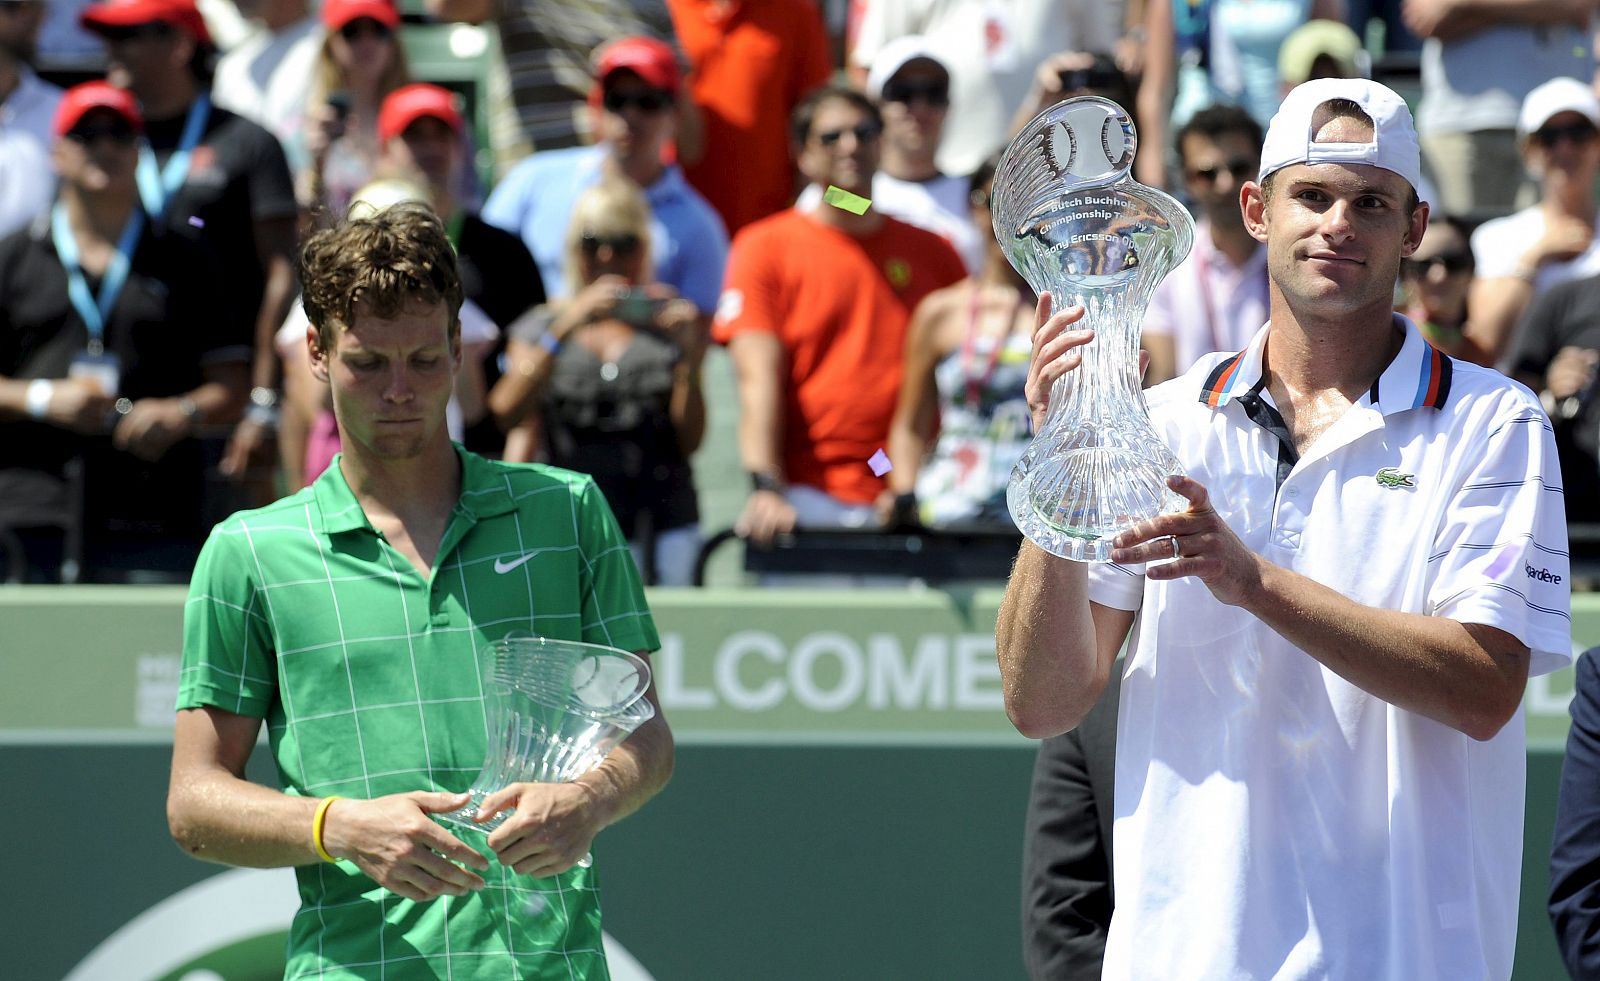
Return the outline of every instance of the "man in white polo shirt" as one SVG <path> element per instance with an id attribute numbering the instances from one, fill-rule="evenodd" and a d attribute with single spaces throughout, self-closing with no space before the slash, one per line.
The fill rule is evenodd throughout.
<path id="1" fill-rule="evenodd" d="M 1245 224 L 1268 251 L 1270 321 L 1241 354 L 1215 354 L 1148 394 L 1153 420 L 1187 473 L 1170 481 L 1190 507 L 1137 525 L 1118 538 L 1112 564 L 1074 564 L 1024 543 L 1000 614 L 997 643 L 1010 717 L 1023 733 L 1038 737 L 1072 728 L 1095 701 L 1125 640 L 1115 796 L 1115 912 L 1106 949 L 1105 978 L 1506 979 L 1512 970 L 1519 884 L 1525 755 L 1521 697 L 1527 676 L 1564 665 L 1571 649 L 1566 542 L 1558 467 L 1549 425 L 1532 393 L 1495 373 L 1444 357 L 1391 308 L 1398 263 L 1421 242 L 1429 209 L 1416 198 L 1420 162 L 1410 114 L 1395 93 L 1370 81 L 1323 79 L 1295 88 L 1269 126 L 1258 179 L 1240 191 Z M 1054 314 L 1042 299 L 1028 397 L 1040 422 L 1051 383 L 1075 367 L 1091 333 L 1072 328 L 1080 309 Z"/>

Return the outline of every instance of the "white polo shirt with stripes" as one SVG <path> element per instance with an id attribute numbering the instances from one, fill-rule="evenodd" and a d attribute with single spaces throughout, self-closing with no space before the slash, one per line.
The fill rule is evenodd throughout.
<path id="1" fill-rule="evenodd" d="M 1121 693 L 1115 802 L 1115 914 L 1106 951 L 1105 978 L 1321 978 L 1404 981 L 1509 978 L 1514 950 L 1522 846 L 1525 758 L 1522 712 L 1483 743 L 1356 688 L 1241 609 L 1222 604 L 1196 579 L 1148 582 L 1141 567 L 1090 566 L 1091 599 L 1109 607 L 1137 611 Z M 1534 395 L 1498 373 L 1442 356 L 1399 316 L 1405 344 L 1372 388 L 1302 455 L 1296 453 L 1261 378 L 1267 327 L 1239 355 L 1216 354 L 1148 394 L 1153 423 L 1246 547 L 1366 605 L 1505 629 L 1532 650 L 1532 673 L 1550 672 L 1570 661 L 1569 571 L 1559 470 L 1550 426 Z"/>

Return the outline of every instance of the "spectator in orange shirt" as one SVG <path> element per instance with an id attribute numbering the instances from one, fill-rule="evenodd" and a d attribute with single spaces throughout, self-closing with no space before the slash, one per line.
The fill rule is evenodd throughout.
<path id="1" fill-rule="evenodd" d="M 704 128 L 703 151 L 695 153 L 680 141 L 679 158 L 688 178 L 722 216 L 729 233 L 789 206 L 795 191 L 785 124 L 804 95 L 827 80 L 831 69 L 826 31 L 814 0 L 789 0 L 779 3 L 738 0 L 669 0 L 675 32 L 692 66 L 689 94 L 700 110 Z"/>
<path id="2" fill-rule="evenodd" d="M 752 491 L 736 528 L 758 544 L 795 527 L 864 527 L 876 524 L 873 503 L 885 484 L 867 462 L 885 444 L 903 373 L 902 361 L 910 312 L 928 293 L 964 278 L 962 260 L 943 238 L 867 209 L 863 215 L 826 204 L 808 213 L 790 209 L 747 226 L 733 241 L 724 291 L 713 328 L 713 338 L 728 345 L 737 376 L 740 404 L 739 438 L 741 458 L 752 479 Z M 813 183 L 867 197 L 877 168 L 882 121 L 876 106 L 854 89 L 828 86 L 809 95 L 795 110 L 791 129 L 801 173 Z"/>

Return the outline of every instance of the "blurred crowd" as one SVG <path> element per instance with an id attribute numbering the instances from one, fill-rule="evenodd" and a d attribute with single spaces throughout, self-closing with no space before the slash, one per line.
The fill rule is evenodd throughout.
<path id="1" fill-rule="evenodd" d="M 688 585 L 705 538 L 693 464 L 717 416 L 737 419 L 722 481 L 749 485 L 736 530 L 758 545 L 798 528 L 1011 532 L 1004 487 L 1032 434 L 1023 390 L 1036 297 L 994 240 L 989 204 L 999 151 L 1034 115 L 1066 97 L 1097 94 L 1122 106 L 1139 127 L 1135 176 L 1180 198 L 1197 220 L 1195 249 L 1161 284 L 1143 322 L 1147 385 L 1178 376 L 1207 352 L 1242 349 L 1267 318 L 1266 257 L 1240 220 L 1238 188 L 1257 174 L 1263 130 L 1287 89 L 1314 76 L 1379 76 L 1412 100 L 1427 164 L 1430 231 L 1396 283 L 1396 306 L 1444 353 L 1502 369 L 1540 394 L 1557 432 L 1576 555 L 1600 541 L 1600 358 L 1600 103 L 1596 97 L 1594 0 L 767 0 L 69 0 L 0 0 L 0 581 L 184 582 L 211 522 L 311 482 L 338 454 L 340 431 L 309 361 L 293 266 L 298 241 L 350 213 L 416 200 L 440 214 L 459 253 L 466 295 L 451 432 L 471 449 L 510 460 L 546 462 L 595 475 L 651 583 Z M 483 25 L 486 50 L 460 49 L 475 70 L 430 79 L 411 69 L 407 37 L 454 23 Z M 708 400 L 704 364 L 719 347 L 731 366 L 736 398 Z"/>

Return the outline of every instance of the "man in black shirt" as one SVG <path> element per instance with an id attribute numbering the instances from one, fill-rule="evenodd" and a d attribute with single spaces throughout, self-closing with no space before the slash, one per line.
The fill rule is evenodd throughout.
<path id="1" fill-rule="evenodd" d="M 1562 475 L 1567 521 L 1573 532 L 1571 545 L 1575 557 L 1600 558 L 1600 541 L 1586 540 L 1573 525 L 1600 523 L 1600 399 L 1596 387 L 1596 369 L 1600 362 L 1600 275 L 1560 283 L 1538 294 L 1526 310 L 1516 333 L 1517 341 L 1510 360 L 1511 375 L 1539 394 L 1553 425 Z"/>
<path id="2" fill-rule="evenodd" d="M 235 418 L 246 396 L 249 330 L 218 321 L 221 287 L 203 251 L 147 222 L 138 197 L 135 172 L 142 121 L 131 95 L 100 81 L 69 89 L 55 117 L 52 160 L 61 184 L 54 208 L 29 227 L 0 241 L 0 446 L 0 577 L 52 580 L 82 578 L 118 582 L 148 574 L 184 582 L 204 536 L 200 505 L 204 471 L 194 435 L 205 422 Z"/>
<path id="3" fill-rule="evenodd" d="M 146 120 L 149 152 L 140 156 L 139 194 L 155 224 L 201 242 L 217 258 L 227 285 L 226 302 L 216 315 L 217 321 L 241 321 L 254 331 L 251 408 L 235 432 L 223 461 L 223 472 L 241 477 L 253 455 L 265 461 L 276 415 L 278 376 L 271 340 L 294 298 L 293 265 L 297 210 L 290 173 L 279 141 L 259 125 L 210 105 L 212 42 L 193 0 L 109 0 L 84 8 L 81 24 L 105 39 L 110 62 L 109 81 L 134 92 Z"/>
<path id="4" fill-rule="evenodd" d="M 510 325 L 521 315 L 545 302 L 545 290 L 536 264 L 521 238 L 487 223 L 456 200 L 454 189 L 461 187 L 461 171 L 467 164 L 461 152 L 464 121 L 449 90 L 422 82 L 397 89 L 383 101 L 377 123 L 383 170 L 414 180 L 428 191 L 429 203 L 445 223 L 458 252 L 465 298 L 480 307 L 501 330 L 501 337 L 483 362 L 485 391 L 500 375 L 498 360 Z M 491 420 L 484 420 L 468 429 L 466 444 L 475 451 L 499 454 L 505 439 Z"/>

